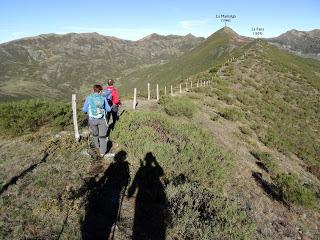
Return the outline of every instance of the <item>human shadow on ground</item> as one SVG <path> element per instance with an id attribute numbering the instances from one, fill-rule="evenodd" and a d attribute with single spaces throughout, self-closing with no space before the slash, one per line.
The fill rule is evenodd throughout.
<path id="1" fill-rule="evenodd" d="M 128 197 L 132 197 L 137 189 L 137 192 L 135 206 L 135 211 L 133 231 L 132 240 L 164 240 L 166 235 L 166 228 L 169 217 L 168 208 L 168 203 L 164 187 L 160 179 L 164 172 L 154 156 L 151 152 L 148 152 L 145 157 L 139 169 L 136 174 L 131 186 L 128 188 Z"/>
<path id="2" fill-rule="evenodd" d="M 114 161 L 106 170 L 101 178 L 96 182 L 95 180 L 96 176 L 94 176 L 90 179 L 81 187 L 77 196 L 82 195 L 86 192 L 89 191 L 88 199 L 85 208 L 85 216 L 81 223 L 81 232 L 82 238 L 80 239 L 87 240 L 92 239 L 96 240 L 109 239 L 113 225 L 116 225 L 121 210 L 121 206 L 126 189 L 127 186 L 130 180 L 129 165 L 126 159 L 128 154 L 124 151 L 121 151 L 115 154 Z"/>

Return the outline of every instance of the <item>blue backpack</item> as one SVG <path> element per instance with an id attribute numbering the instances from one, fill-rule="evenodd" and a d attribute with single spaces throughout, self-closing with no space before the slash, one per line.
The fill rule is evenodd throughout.
<path id="1" fill-rule="evenodd" d="M 95 93 L 89 95 L 89 100 L 88 113 L 89 117 L 97 119 L 104 117 L 105 117 L 104 102 L 104 97 L 99 94 Z"/>
<path id="2" fill-rule="evenodd" d="M 106 89 L 102 91 L 102 96 L 105 97 L 110 107 L 113 105 L 112 98 L 112 90 L 108 89 Z"/>

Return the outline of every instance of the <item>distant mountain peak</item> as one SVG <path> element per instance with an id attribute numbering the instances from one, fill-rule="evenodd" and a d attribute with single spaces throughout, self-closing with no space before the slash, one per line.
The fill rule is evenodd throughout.
<path id="1" fill-rule="evenodd" d="M 150 40 L 159 40 L 165 37 L 156 33 L 151 33 L 153 34 L 148 35 L 145 37 L 139 40 L 139 41 Z"/>
<path id="2" fill-rule="evenodd" d="M 228 34 L 237 35 L 239 35 L 231 28 L 226 26 L 222 28 L 222 31 Z"/>
<path id="3" fill-rule="evenodd" d="M 319 56 L 320 54 L 320 31 L 319 29 L 315 29 L 310 31 L 301 31 L 294 29 L 293 29 L 284 33 L 277 37 L 273 38 L 269 38 L 268 41 L 287 50 L 289 50 L 300 55 L 303 54 L 311 54 L 310 56 L 314 55 Z"/>
<path id="4" fill-rule="evenodd" d="M 244 43 L 249 42 L 253 39 L 252 38 L 246 37 L 240 35 L 231 28 L 229 27 L 224 27 L 219 30 L 218 31 L 218 32 L 223 33 L 228 37 L 231 42 L 236 43 Z"/>

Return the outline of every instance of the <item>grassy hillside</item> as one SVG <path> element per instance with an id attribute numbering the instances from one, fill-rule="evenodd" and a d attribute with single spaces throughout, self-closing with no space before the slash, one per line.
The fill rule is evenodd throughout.
<path id="1" fill-rule="evenodd" d="M 205 70 L 211 67 L 219 65 L 223 63 L 232 55 L 238 55 L 246 49 L 245 45 L 248 44 L 249 40 L 243 39 L 230 29 L 224 28 L 216 32 L 205 40 L 202 44 L 191 51 L 165 64 L 153 66 L 141 69 L 130 74 L 124 77 L 124 82 L 127 83 L 123 86 L 123 90 L 131 92 L 131 90 L 135 87 L 142 91 L 146 88 L 147 81 L 154 84 L 158 83 L 162 85 L 166 84 L 168 89 L 170 84 L 176 84 L 187 79 L 189 77 Z"/>
<path id="2" fill-rule="evenodd" d="M 265 145 L 276 148 L 286 154 L 294 154 L 305 161 L 309 168 L 319 175 L 320 157 L 320 144 L 319 135 L 320 127 L 318 119 L 320 118 L 319 106 L 320 92 L 320 62 L 316 60 L 301 58 L 278 49 L 263 42 L 257 42 L 247 53 L 247 57 L 243 57 L 223 68 L 222 73 L 215 77 L 216 73 L 205 73 L 207 78 L 214 78 L 214 85 L 213 94 L 218 95 L 219 99 L 224 101 L 229 105 L 235 106 L 225 109 L 236 109 L 242 113 L 241 117 L 243 121 L 249 124 L 250 128 L 256 132 L 259 138 Z"/>
<path id="3" fill-rule="evenodd" d="M 36 238 L 55 238 L 77 239 L 91 231 L 93 226 L 87 224 L 91 215 L 95 216 L 95 224 L 101 223 L 100 215 L 93 212 L 92 206 L 99 206 L 98 212 L 104 214 L 112 209 L 113 202 L 118 199 L 115 182 L 121 178 L 123 164 L 127 163 L 131 180 L 126 193 L 128 196 L 138 176 L 142 177 L 142 188 L 152 184 L 152 189 L 147 189 L 148 202 L 142 205 L 148 209 L 148 223 L 164 225 L 167 238 L 192 239 L 235 238 L 242 239 L 251 238 L 254 233 L 254 225 L 250 217 L 241 205 L 223 195 L 223 188 L 229 182 L 234 170 L 234 161 L 232 155 L 218 146 L 210 135 L 177 112 L 176 117 L 171 117 L 165 114 L 163 108 L 155 105 L 153 112 L 148 110 L 124 113 L 110 137 L 111 141 L 116 145 L 112 148 L 113 152 L 125 151 L 128 157 L 124 163 L 99 158 L 88 144 L 86 138 L 79 144 L 74 143 L 72 132 L 61 132 L 56 134 L 48 124 L 36 132 L 8 140 L 0 139 L 4 147 L 1 152 L 1 168 L 5 170 L 1 174 L 0 203 L 1 214 L 0 237 L 5 239 Z M 139 195 L 132 199 L 123 198 L 122 215 L 117 224 L 116 239 L 128 239 L 132 235 L 148 229 L 134 230 L 135 218 L 133 213 L 138 214 L 132 201 L 140 199 Z M 145 154 L 150 151 L 155 158 L 152 165 L 162 173 L 154 177 L 156 169 L 141 176 L 137 173 L 143 170 Z M 172 113 L 189 102 L 171 99 L 177 109 L 170 109 Z M 27 110 L 46 103 L 34 101 L 24 105 Z M 21 154 L 20 149 L 31 149 L 24 156 L 23 160 L 19 160 Z M 48 106 L 48 112 L 56 112 L 56 106 Z M 13 151 L 15 144 L 22 144 L 18 151 Z M 37 118 L 48 115 L 42 111 L 37 114 Z M 111 215 L 104 215 L 106 225 Z M 60 112 L 60 116 L 69 117 L 68 113 Z M 156 199 L 156 205 L 152 205 L 152 199 Z M 33 120 L 28 113 L 26 119 Z M 158 197 L 163 193 L 163 199 Z M 162 107 L 167 105 L 165 100 Z M 104 231 L 111 230 L 111 226 Z M 158 225 L 153 228 L 159 229 Z"/>

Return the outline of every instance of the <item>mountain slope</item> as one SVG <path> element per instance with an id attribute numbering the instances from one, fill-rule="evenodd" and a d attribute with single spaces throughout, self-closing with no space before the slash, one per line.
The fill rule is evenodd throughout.
<path id="1" fill-rule="evenodd" d="M 216 66 L 222 63 L 233 54 L 243 51 L 242 49 L 246 44 L 250 43 L 251 39 L 240 36 L 231 29 L 226 27 L 216 32 L 205 40 L 202 44 L 185 54 L 164 64 L 141 69 L 130 74 L 124 77 L 124 82 L 126 82 L 125 90 L 131 90 L 133 87 L 144 88 L 147 82 L 167 84 L 168 87 L 170 84 L 179 82 L 195 74 L 205 70 L 213 66 Z"/>
<path id="2" fill-rule="evenodd" d="M 300 55 L 312 57 L 320 57 L 320 30 L 316 29 L 311 31 L 301 31 L 295 30 L 293 29 L 277 37 L 268 39 L 268 41 L 275 44 L 280 47 L 291 51 Z"/>
<path id="3" fill-rule="evenodd" d="M 74 239 L 84 238 L 97 232 L 122 240 L 140 236 L 152 228 L 152 236 L 159 231 L 168 239 L 318 239 L 320 218 L 319 131 L 320 63 L 315 60 L 298 57 L 261 41 L 253 41 L 241 49 L 236 58 L 217 67 L 211 67 L 192 77 L 194 84 L 197 80 L 212 79 L 211 86 L 194 88 L 180 96 L 177 92 L 173 98 L 163 97 L 160 102 L 140 99 L 136 110 L 132 110 L 132 101 L 124 101 L 121 116 L 110 136 L 111 153 L 124 153 L 126 158 L 100 159 L 88 143 L 87 124 L 79 124 L 83 137 L 80 144 L 74 141 L 69 105 L 65 104 L 61 106 L 39 101 L 26 101 L 22 104 L 2 103 L 5 114 L 1 115 L 0 155 L 2 171 L 0 175 L 0 221 L 0 236 L 5 239 L 35 238 Z M 151 166 L 143 164 L 148 152 L 153 154 Z M 57 125 L 64 128 L 64 132 L 55 132 L 49 127 Z M 20 137 L 8 139 L 8 130 L 15 132 Z M 79 112 L 79 119 L 84 120 L 85 116 Z M 39 115 L 32 114 L 36 106 Z M 130 198 L 138 187 L 137 195 Z M 144 192 L 147 200 L 140 196 Z M 130 172 L 131 180 L 127 179 Z"/>
<path id="4" fill-rule="evenodd" d="M 131 71 L 146 64 L 156 64 L 181 55 L 201 43 L 203 39 L 190 36 L 163 36 L 157 35 L 157 38 L 147 38 L 134 42 L 111 37 L 103 36 L 96 33 L 87 33 L 81 34 L 72 33 L 64 35 L 49 34 L 17 40 L 0 45 L 0 97 L 30 97 L 34 96 L 60 98 L 68 96 L 72 92 L 78 92 L 82 87 L 86 89 L 91 85 L 97 82 L 101 82 L 109 78 L 119 78 L 124 71 Z"/>

